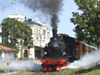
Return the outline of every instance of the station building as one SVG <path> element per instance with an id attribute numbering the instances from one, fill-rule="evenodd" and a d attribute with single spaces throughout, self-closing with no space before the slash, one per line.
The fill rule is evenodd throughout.
<path id="1" fill-rule="evenodd" d="M 17 20 L 22 22 L 27 25 L 31 27 L 32 31 L 32 35 L 33 39 L 34 47 L 29 49 L 30 48 L 24 47 L 20 45 L 18 47 L 20 50 L 18 54 L 17 55 L 18 58 L 27 58 L 31 57 L 33 59 L 40 59 L 43 55 L 45 45 L 49 42 L 52 35 L 52 30 L 51 29 L 47 27 L 47 25 L 42 22 L 38 20 L 34 21 L 31 20 L 33 19 L 27 19 L 26 21 L 26 17 L 24 15 L 18 14 L 9 14 L 8 17 L 11 18 L 15 18 Z M 0 35 L 0 43 L 6 40 L 8 40 Z M 2 32 L 2 25 L 0 25 L 0 32 Z"/>

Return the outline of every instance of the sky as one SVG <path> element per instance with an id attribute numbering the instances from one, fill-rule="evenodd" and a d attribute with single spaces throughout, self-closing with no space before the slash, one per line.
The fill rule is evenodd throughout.
<path id="1" fill-rule="evenodd" d="M 58 33 L 63 33 L 67 34 L 72 37 L 75 37 L 75 32 L 74 34 L 73 30 L 75 27 L 75 26 L 71 21 L 70 23 L 70 18 L 72 18 L 72 12 L 77 12 L 78 11 L 78 7 L 74 1 L 75 0 L 64 0 L 63 2 L 64 4 L 62 8 L 62 10 L 60 14 L 59 15 L 60 22 L 58 24 L 58 32 L 56 33 L 60 34 Z M 38 20 L 42 21 L 42 22 L 47 24 L 48 28 L 52 29 L 50 25 L 50 23 L 48 23 L 48 21 L 44 19 L 42 19 L 38 16 L 39 12 L 35 11 L 37 12 L 34 12 L 28 8 L 26 7 L 17 0 L 17 14 L 21 14 L 27 17 L 27 19 L 31 18 L 33 21 Z M 10 3 L 14 0 L 6 0 L 6 3 L 4 0 L 0 0 L 0 24 L 1 24 L 3 19 L 8 17 L 9 14 L 16 14 L 16 4 L 11 5 L 13 4 Z M 43 18 L 45 17 L 41 15 Z"/>

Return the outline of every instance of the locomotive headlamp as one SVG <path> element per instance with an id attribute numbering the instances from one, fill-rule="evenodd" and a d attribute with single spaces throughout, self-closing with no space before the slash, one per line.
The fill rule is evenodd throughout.
<path id="1" fill-rule="evenodd" d="M 44 52 L 44 55 L 48 54 L 46 53 L 48 52 Z"/>
<path id="2" fill-rule="evenodd" d="M 67 53 L 63 52 L 63 56 L 64 55 Z"/>

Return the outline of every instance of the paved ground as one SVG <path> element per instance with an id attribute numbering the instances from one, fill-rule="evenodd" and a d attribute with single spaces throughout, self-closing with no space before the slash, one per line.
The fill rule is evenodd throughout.
<path id="1" fill-rule="evenodd" d="M 12 72 L 6 73 L 0 73 L 0 75 L 9 75 L 14 74 L 20 72 L 18 71 L 14 72 Z"/>

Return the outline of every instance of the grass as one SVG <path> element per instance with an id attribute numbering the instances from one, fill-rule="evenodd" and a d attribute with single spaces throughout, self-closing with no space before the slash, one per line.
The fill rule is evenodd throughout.
<path id="1" fill-rule="evenodd" d="M 0 73 L 4 73 L 3 72 L 0 68 Z"/>
<path id="2" fill-rule="evenodd" d="M 100 70 L 92 69 L 88 69 L 88 70 L 81 68 L 79 69 L 68 69 L 58 72 L 52 72 L 50 73 L 49 71 L 48 75 L 100 75 Z"/>
<path id="3" fill-rule="evenodd" d="M 16 73 L 9 74 L 12 75 L 100 75 L 100 69 L 99 69 L 92 67 L 93 68 L 86 69 L 82 68 L 76 69 L 66 69 L 62 71 L 57 72 L 59 71 L 51 72 L 47 72 L 37 71 L 33 72 L 28 70 L 26 71 L 21 70 Z M 1 70 L 1 72 L 2 72 L 2 71 Z"/>

